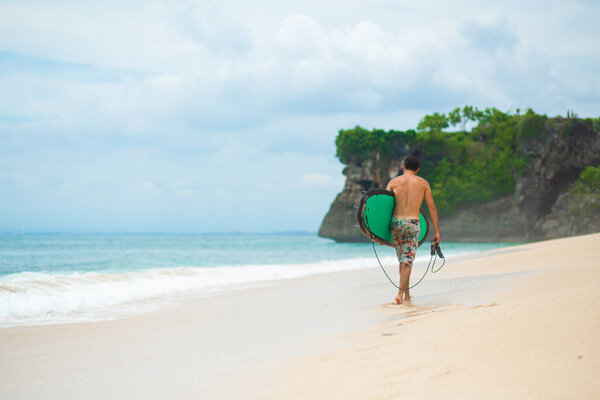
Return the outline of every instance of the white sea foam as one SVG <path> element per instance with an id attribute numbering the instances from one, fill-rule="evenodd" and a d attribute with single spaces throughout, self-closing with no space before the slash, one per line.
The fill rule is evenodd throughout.
<path id="1" fill-rule="evenodd" d="M 307 264 L 226 266 L 209 268 L 187 267 L 120 273 L 82 273 L 54 274 L 26 272 L 10 275 L 0 278 L 0 327 L 37 323 L 46 323 L 101 319 L 139 311 L 140 301 L 161 298 L 169 295 L 188 292 L 202 294 L 209 294 L 216 291 L 237 289 L 257 283 L 282 279 L 290 279 L 323 273 L 372 267 L 376 265 L 372 258 L 357 258 L 347 260 L 325 261 Z M 393 262 L 393 258 L 385 257 L 386 262 Z"/>
<path id="2" fill-rule="evenodd" d="M 56 273 L 23 272 L 0 277 L 0 327 L 31 324 L 84 321 L 115 318 L 154 308 L 180 293 L 210 295 L 223 290 L 233 290 L 274 280 L 299 278 L 311 275 L 339 271 L 378 267 L 377 261 L 372 256 L 368 257 L 300 264 L 259 265 L 204 267 L 184 267 L 165 269 L 152 269 L 135 272 L 109 273 L 92 272 Z M 397 263 L 392 249 L 378 250 L 381 261 L 391 274 L 391 267 Z M 415 261 L 424 266 L 430 258 L 426 252 L 420 252 Z M 450 258 L 479 251 L 475 249 L 451 251 Z"/>

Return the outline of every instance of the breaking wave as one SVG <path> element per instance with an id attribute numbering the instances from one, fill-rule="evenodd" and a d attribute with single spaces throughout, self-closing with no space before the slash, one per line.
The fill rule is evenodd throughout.
<path id="1" fill-rule="evenodd" d="M 183 267 L 168 269 L 156 269 L 137 272 L 107 273 L 95 272 L 83 273 L 79 272 L 55 274 L 49 273 L 25 272 L 4 276 L 0 280 L 0 327 L 27 324 L 66 322 L 106 318 L 107 309 L 113 309 L 113 315 L 128 314 L 140 308 L 140 301 L 160 298 L 167 295 L 180 293 L 209 294 L 224 290 L 229 290 L 247 287 L 257 283 L 283 279 L 293 279 L 315 274 L 358 269 L 375 266 L 373 258 L 357 258 L 346 260 L 325 261 L 304 264 L 227 266 L 215 267 Z"/>

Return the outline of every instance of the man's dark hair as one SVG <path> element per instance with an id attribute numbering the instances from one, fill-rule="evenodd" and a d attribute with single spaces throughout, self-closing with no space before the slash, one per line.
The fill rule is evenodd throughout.
<path id="1" fill-rule="evenodd" d="M 407 170 L 417 171 L 419 169 L 420 161 L 417 157 L 411 156 L 409 156 L 404 159 L 404 165 Z"/>

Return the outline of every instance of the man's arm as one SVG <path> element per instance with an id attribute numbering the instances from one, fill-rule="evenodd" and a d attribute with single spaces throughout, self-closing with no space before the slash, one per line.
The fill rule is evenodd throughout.
<path id="1" fill-rule="evenodd" d="M 440 234 L 438 220 L 438 215 L 437 211 L 432 194 L 430 186 L 428 182 L 426 182 L 425 197 L 425 201 L 429 210 L 429 213 L 431 217 L 434 228 L 434 235 L 433 240 L 439 243 L 441 239 L 440 238 Z"/>

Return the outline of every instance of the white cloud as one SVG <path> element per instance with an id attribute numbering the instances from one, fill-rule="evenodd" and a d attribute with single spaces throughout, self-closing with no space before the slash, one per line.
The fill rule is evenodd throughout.
<path id="1" fill-rule="evenodd" d="M 210 3 L 187 0 L 178 0 L 169 2 L 168 24 L 174 29 L 190 37 L 197 43 L 215 53 L 236 57 L 250 46 L 250 34 L 243 22 L 232 17 L 231 11 L 225 10 L 216 3 Z"/>
<path id="2" fill-rule="evenodd" d="M 4 6 L 6 27 L 2 33 L 10 33 L 14 41 L 0 40 L 0 46 L 6 50 L 22 51 L 63 61 L 89 63 L 97 68 L 134 68 L 137 73 L 115 70 L 112 80 L 84 81 L 66 76 L 48 76 L 45 72 L 11 73 L 0 76 L 0 90 L 14 95 L 0 100 L 0 114 L 40 118 L 40 125 L 62 132 L 117 132 L 123 134 L 153 132 L 157 127 L 191 125 L 207 130 L 222 130 L 254 127 L 286 114 L 301 114 L 353 112 L 368 114 L 394 110 L 450 107 L 468 102 L 508 108 L 529 97 L 532 106 L 560 110 L 567 104 L 556 106 L 548 98 L 565 96 L 563 103 L 568 103 L 568 93 L 578 96 L 583 90 L 571 82 L 569 63 L 560 63 L 519 39 L 515 13 L 484 13 L 471 18 L 466 12 L 458 25 L 422 21 L 410 30 L 398 30 L 372 20 L 358 20 L 348 25 L 331 27 L 306 14 L 285 15 L 272 27 L 270 35 L 251 38 L 257 22 L 235 16 L 236 8 L 190 1 L 176 1 L 168 3 L 156 2 L 137 10 L 134 16 L 128 8 L 90 14 L 86 7 L 64 8 L 9 4 Z M 594 69 L 585 69 L 583 73 L 592 84 L 588 92 L 593 93 L 597 86 Z M 42 41 L 42 31 L 53 31 L 59 46 Z M 544 94 L 537 97 L 540 87 L 531 87 L 531 82 L 541 82 Z M 29 31 L 32 21 L 44 29 Z M 503 50 L 503 55 L 485 53 L 496 49 Z"/>
<path id="3" fill-rule="evenodd" d="M 485 51 L 494 51 L 499 50 L 510 51 L 520 42 L 516 32 L 516 28 L 509 23 L 505 15 L 492 14 L 485 15 L 473 20 L 467 20 L 460 24 L 458 29 L 459 33 L 475 47 Z"/>

